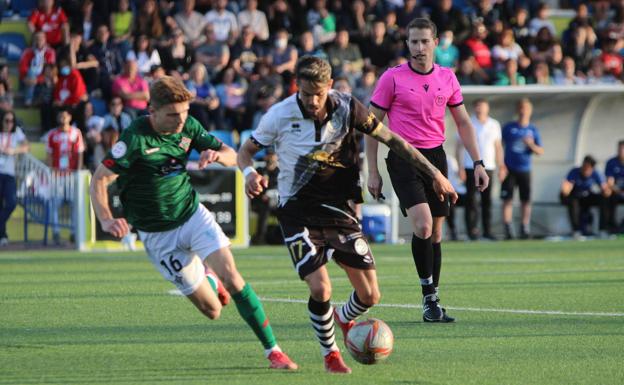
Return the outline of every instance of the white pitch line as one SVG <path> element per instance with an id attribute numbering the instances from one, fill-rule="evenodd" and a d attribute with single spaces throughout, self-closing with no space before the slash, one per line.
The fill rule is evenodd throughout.
<path id="1" fill-rule="evenodd" d="M 589 312 L 575 312 L 543 310 L 531 310 L 509 309 L 483 308 L 456 307 L 446 306 L 447 309 L 461 311 L 484 312 L 502 313 L 525 314 L 548 315 L 584 316 L 609 317 L 624 317 L 624 313 Z M 260 299 L 267 302 L 290 303 L 308 303 L 308 300 L 303 300 L 283 298 L 277 298 L 261 297 Z M 400 308 L 422 308 L 422 305 L 406 304 L 379 304 L 375 307 Z M 333 302 L 336 304 L 343 304 L 343 302 Z"/>

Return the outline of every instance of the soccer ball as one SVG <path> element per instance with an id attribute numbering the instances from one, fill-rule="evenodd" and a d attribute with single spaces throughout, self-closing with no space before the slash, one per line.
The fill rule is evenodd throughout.
<path id="1" fill-rule="evenodd" d="M 394 339 L 392 331 L 386 323 L 378 319 L 369 319 L 364 321 L 358 322 L 349 330 L 345 343 L 348 351 L 355 360 L 366 365 L 370 365 L 386 359 L 392 351 Z"/>

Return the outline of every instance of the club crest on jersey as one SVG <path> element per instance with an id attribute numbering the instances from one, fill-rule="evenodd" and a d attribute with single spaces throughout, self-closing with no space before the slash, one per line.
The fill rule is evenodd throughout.
<path id="1" fill-rule="evenodd" d="M 365 255 L 367 254 L 369 249 L 367 243 L 363 238 L 359 238 L 355 240 L 354 244 L 354 248 L 357 254 L 360 255 Z"/>
<path id="2" fill-rule="evenodd" d="M 439 106 L 443 106 L 445 104 L 446 100 L 445 96 L 441 95 L 436 95 L 435 98 L 435 104 Z"/>
<path id="3" fill-rule="evenodd" d="M 187 137 L 182 137 L 179 144 L 179 147 L 183 148 L 186 151 L 188 151 L 191 143 L 191 139 Z"/>
<path id="4" fill-rule="evenodd" d="M 115 144 L 111 150 L 111 153 L 114 158 L 118 159 L 122 157 L 126 154 L 127 149 L 127 145 L 124 142 L 120 141 Z"/>

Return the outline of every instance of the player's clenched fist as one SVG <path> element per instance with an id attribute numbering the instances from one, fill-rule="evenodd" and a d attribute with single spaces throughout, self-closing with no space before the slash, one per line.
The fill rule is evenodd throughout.
<path id="1" fill-rule="evenodd" d="M 268 179 L 262 176 L 256 172 L 252 172 L 246 177 L 245 190 L 247 195 L 251 198 L 259 195 L 264 189 L 268 187 Z"/>

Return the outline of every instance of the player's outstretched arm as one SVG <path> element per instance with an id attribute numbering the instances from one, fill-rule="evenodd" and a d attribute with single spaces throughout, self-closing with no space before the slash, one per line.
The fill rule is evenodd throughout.
<path id="1" fill-rule="evenodd" d="M 219 163 L 224 166 L 229 167 L 236 165 L 236 159 L 237 155 L 234 149 L 222 143 L 221 149 L 217 151 L 209 149 L 205 150 L 200 153 L 200 158 L 198 164 L 199 169 L 206 167 L 209 164 L 215 162 Z"/>
<path id="2" fill-rule="evenodd" d="M 120 238 L 126 235 L 130 231 L 129 226 L 124 218 L 113 218 L 112 212 L 110 211 L 107 187 L 111 183 L 119 176 L 100 163 L 93 176 L 90 185 L 90 195 L 92 204 L 96 215 L 102 226 L 103 230 L 110 233 L 115 236 Z"/>
<path id="3" fill-rule="evenodd" d="M 393 151 L 398 155 L 409 162 L 416 167 L 432 177 L 433 181 L 433 188 L 442 202 L 447 194 L 453 204 L 457 201 L 458 196 L 449 180 L 422 155 L 423 154 L 398 135 L 392 132 L 384 125 L 380 123 L 378 126 L 370 135 L 374 138 L 386 144 Z"/>
<path id="4" fill-rule="evenodd" d="M 264 189 L 268 187 L 268 180 L 256 172 L 253 166 L 253 157 L 261 148 L 249 139 L 240 147 L 237 157 L 237 163 L 245 177 L 245 193 L 251 198 L 259 195 Z"/>

